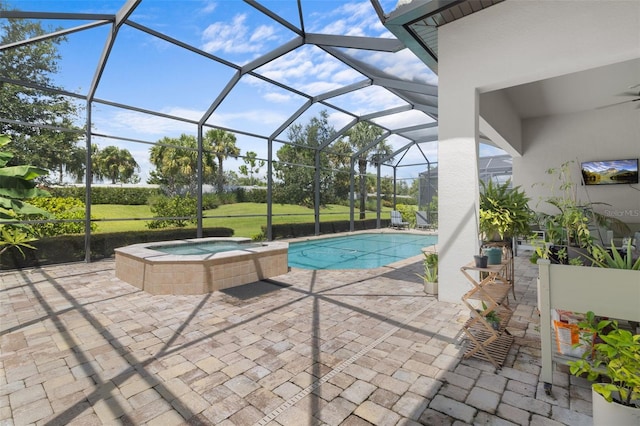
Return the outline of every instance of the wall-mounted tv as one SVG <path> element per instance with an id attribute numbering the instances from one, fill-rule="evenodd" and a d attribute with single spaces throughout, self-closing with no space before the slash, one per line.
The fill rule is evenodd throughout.
<path id="1" fill-rule="evenodd" d="M 631 184 L 636 184 L 639 182 L 638 173 L 638 159 L 627 159 L 625 160 L 597 161 L 582 162 L 581 168 L 583 179 L 585 185 Z"/>

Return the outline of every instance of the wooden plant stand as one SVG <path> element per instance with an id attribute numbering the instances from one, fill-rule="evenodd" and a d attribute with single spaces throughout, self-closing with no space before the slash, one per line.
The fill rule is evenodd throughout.
<path id="1" fill-rule="evenodd" d="M 491 362 L 497 370 L 502 367 L 514 339 L 506 329 L 513 312 L 508 303 L 508 294 L 513 285 L 513 280 L 510 275 L 512 271 L 512 259 L 506 259 L 499 265 L 489 265 L 485 268 L 476 267 L 474 262 L 461 267 L 461 271 L 473 286 L 462 298 L 462 302 L 469 308 L 471 314 L 469 319 L 462 328 L 469 340 L 464 356 L 466 358 L 472 357 Z M 499 317 L 499 327 L 494 327 L 486 318 L 490 315 Z M 476 274 L 481 278 L 475 278 Z"/>

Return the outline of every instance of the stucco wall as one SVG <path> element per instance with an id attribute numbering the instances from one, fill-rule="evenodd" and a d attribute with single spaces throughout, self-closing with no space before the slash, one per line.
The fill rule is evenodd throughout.
<path id="1" fill-rule="evenodd" d="M 572 181 L 577 184 L 577 198 L 585 202 L 602 202 L 610 205 L 595 205 L 596 211 L 616 217 L 625 222 L 640 224 L 640 185 L 623 185 L 585 186 L 581 185 L 579 165 L 583 161 L 640 158 L 640 110 L 630 104 L 593 111 L 533 119 L 523 121 L 523 139 L 526 143 L 523 158 L 514 158 L 513 174 L 515 182 L 521 185 L 532 199 L 533 207 L 541 211 L 555 212 L 554 208 L 539 200 L 545 199 L 555 177 L 545 173 L 546 169 L 560 167 L 563 162 L 572 160 L 571 169 Z"/>
<path id="2" fill-rule="evenodd" d="M 469 287 L 458 268 L 469 262 L 478 249 L 477 234 L 474 230 L 477 214 L 477 195 L 470 193 L 469 189 L 477 190 L 477 176 L 460 170 L 468 170 L 470 160 L 477 160 L 478 120 L 471 120 L 466 114 L 478 113 L 478 94 L 490 91 L 632 59 L 640 56 L 640 3 L 633 1 L 506 1 L 439 28 L 438 35 L 439 55 L 439 215 L 440 277 L 440 300 L 457 302 Z M 514 172 L 516 182 L 525 181 L 524 173 L 531 173 L 526 182 L 537 180 L 547 168 L 556 166 L 562 152 L 571 154 L 570 158 L 590 156 L 597 158 L 596 149 L 579 143 L 579 137 L 565 137 L 588 119 L 576 116 L 576 122 L 565 117 L 542 121 L 502 123 L 508 131 L 498 132 L 505 138 L 519 126 L 523 127 L 521 146 L 514 146 L 509 152 L 521 153 L 532 169 Z M 603 123 L 603 117 L 593 116 L 592 128 L 608 128 L 608 140 L 614 142 L 611 135 L 615 127 L 613 118 L 608 125 Z M 552 124 L 558 128 L 556 132 L 544 130 Z M 615 149 L 607 149 L 606 153 L 617 156 Z M 518 120 L 514 117 L 500 116 L 502 120 Z M 491 102 L 506 102 L 495 97 Z M 618 146 L 616 150 L 624 151 L 625 146 Z M 487 114 L 487 120 L 498 121 Z M 454 180 L 456 184 L 447 184 L 448 180 Z M 631 143 L 639 143 L 637 136 Z M 516 159 L 514 170 L 520 165 Z M 634 157 L 630 152 L 623 157 Z M 538 136 L 544 131 L 546 138 Z"/>

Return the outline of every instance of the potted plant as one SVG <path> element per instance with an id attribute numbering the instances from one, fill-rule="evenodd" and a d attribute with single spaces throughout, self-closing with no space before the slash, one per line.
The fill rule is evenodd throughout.
<path id="1" fill-rule="evenodd" d="M 495 183 L 490 179 L 487 183 L 481 181 L 482 190 L 480 194 L 479 217 L 479 231 L 484 241 L 502 241 L 517 236 L 528 236 L 531 232 L 530 225 L 533 219 L 533 215 L 528 205 L 530 200 L 520 186 L 512 187 L 510 181 L 500 184 Z"/>
<path id="2" fill-rule="evenodd" d="M 475 266 L 479 268 L 486 268 L 488 265 L 488 256 L 483 254 L 484 255 L 474 255 L 474 258 Z"/>
<path id="3" fill-rule="evenodd" d="M 426 253 L 425 251 L 424 256 L 423 264 L 424 268 L 424 275 L 416 274 L 424 280 L 424 289 L 425 293 L 429 294 L 438 295 L 438 252 L 432 252 Z"/>
<path id="4" fill-rule="evenodd" d="M 640 425 L 640 334 L 634 334 L 628 330 L 620 328 L 618 322 L 614 320 L 603 320 L 597 321 L 593 312 L 587 312 L 585 321 L 580 323 L 579 327 L 595 336 L 597 343 L 593 344 L 593 351 L 586 351 L 582 359 L 569 362 L 571 374 L 578 376 L 586 375 L 587 380 L 595 381 L 601 376 L 605 376 L 608 381 L 604 383 L 596 383 L 592 384 L 593 402 L 593 421 L 595 426 L 602 425 Z M 588 340 L 581 344 L 592 344 Z M 582 336 L 590 334 L 585 332 Z"/>
<path id="5" fill-rule="evenodd" d="M 611 228 L 623 234 L 630 232 L 628 226 L 620 220 L 597 213 L 593 207 L 597 205 L 608 205 L 604 203 L 594 202 L 585 203 L 580 201 L 577 196 L 577 184 L 572 180 L 571 168 L 573 161 L 563 163 L 559 168 L 549 168 L 546 173 L 555 177 L 550 186 L 550 196 L 543 201 L 552 206 L 556 212 L 538 212 L 535 216 L 540 227 L 545 230 L 545 241 L 533 242 L 539 257 L 549 259 L 553 262 L 566 264 L 575 259 L 571 263 L 575 265 L 583 263 L 588 255 L 593 252 L 594 240 L 590 230 L 599 227 Z"/>
<path id="6" fill-rule="evenodd" d="M 630 239 L 629 241 L 628 239 L 626 247 L 624 247 L 624 256 L 619 253 L 613 242 L 611 242 L 611 249 L 609 250 L 599 245 L 594 245 L 592 251 L 592 256 L 590 259 L 593 265 L 598 267 L 619 269 L 626 269 L 640 271 L 640 256 L 633 262 L 633 247 Z"/>
<path id="7" fill-rule="evenodd" d="M 489 323 L 494 330 L 499 330 L 500 328 L 500 318 L 498 314 L 495 310 L 490 311 L 484 315 L 485 320 Z M 477 310 L 479 313 L 484 312 L 486 312 L 488 308 L 485 302 L 483 300 L 482 305 L 482 312 L 481 310 Z"/>
<path id="8" fill-rule="evenodd" d="M 529 199 L 519 186 L 511 187 L 510 181 L 500 184 L 490 180 L 486 183 L 481 181 L 482 190 L 480 194 L 480 203 L 478 228 L 481 239 L 482 254 L 488 256 L 488 264 L 500 264 L 502 260 L 503 249 L 506 245 L 511 248 L 512 237 L 527 235 L 531 233 L 530 224 L 533 218 L 532 212 L 528 206 Z"/>

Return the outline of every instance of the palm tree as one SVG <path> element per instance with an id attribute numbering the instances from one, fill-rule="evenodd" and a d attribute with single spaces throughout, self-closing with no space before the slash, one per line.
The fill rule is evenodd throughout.
<path id="1" fill-rule="evenodd" d="M 175 195 L 182 194 L 195 195 L 198 183 L 198 173 L 197 161 L 198 155 L 196 138 L 191 135 L 183 134 L 178 138 L 164 137 L 150 149 L 150 162 L 157 168 L 151 172 L 147 183 L 163 185 L 169 195 Z M 208 182 L 215 170 L 215 165 L 211 153 L 206 150 L 203 154 L 203 183 Z"/>
<path id="2" fill-rule="evenodd" d="M 136 170 L 141 169 L 131 154 L 127 149 L 121 149 L 115 146 L 108 146 L 96 153 L 95 165 L 99 175 L 109 178 L 112 184 L 119 182 L 128 182 L 134 175 Z"/>
<path id="3" fill-rule="evenodd" d="M 221 129 L 210 129 L 204 136 L 204 145 L 210 147 L 218 161 L 218 166 L 216 183 L 218 193 L 222 193 L 224 190 L 225 177 L 224 179 L 223 160 L 230 156 L 237 157 L 240 153 L 240 149 L 235 145 L 236 141 L 236 138 L 234 134 Z"/>
<path id="4" fill-rule="evenodd" d="M 383 140 L 374 145 L 373 142 L 382 135 L 383 131 L 381 128 L 366 122 L 359 122 L 346 133 L 348 137 L 354 153 L 360 152 L 356 159 L 358 164 L 360 208 L 360 219 L 365 219 L 366 204 L 367 196 L 367 186 L 366 171 L 368 164 L 376 164 L 378 160 L 389 156 L 392 152 L 392 148 Z"/>

